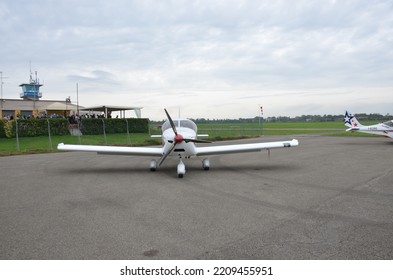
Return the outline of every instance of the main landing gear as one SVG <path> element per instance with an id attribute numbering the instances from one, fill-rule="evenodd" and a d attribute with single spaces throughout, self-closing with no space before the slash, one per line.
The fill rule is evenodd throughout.
<path id="1" fill-rule="evenodd" d="M 186 171 L 185 165 L 182 160 L 182 158 L 180 158 L 180 161 L 178 165 L 177 166 L 177 172 L 178 178 L 183 178 Z M 210 169 L 210 163 L 209 159 L 203 159 L 202 162 L 202 166 L 203 170 L 207 170 L 206 171 Z M 154 172 L 155 171 L 157 170 L 157 161 L 155 160 L 151 160 L 150 163 L 150 171 Z"/>
<path id="2" fill-rule="evenodd" d="M 150 165 L 150 171 L 152 171 L 152 172 L 157 170 L 157 161 L 155 160 L 151 160 Z"/>
<path id="3" fill-rule="evenodd" d="M 202 162 L 202 166 L 205 171 L 206 169 L 206 171 L 210 169 L 210 163 L 209 159 L 204 159 Z"/>

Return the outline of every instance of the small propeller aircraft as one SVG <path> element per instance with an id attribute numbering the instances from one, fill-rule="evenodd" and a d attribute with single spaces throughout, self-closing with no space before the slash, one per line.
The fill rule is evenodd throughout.
<path id="1" fill-rule="evenodd" d="M 182 178 L 186 172 L 185 164 L 183 163 L 183 159 L 187 159 L 193 156 L 199 157 L 220 154 L 225 154 L 249 152 L 258 152 L 264 150 L 270 151 L 270 149 L 292 147 L 298 146 L 298 141 L 294 139 L 290 141 L 284 141 L 260 143 L 225 145 L 202 147 L 195 146 L 195 143 L 211 143 L 209 141 L 198 139 L 198 137 L 208 137 L 208 135 L 197 135 L 197 125 L 192 121 L 188 119 L 172 119 L 166 109 L 164 109 L 167 116 L 167 120 L 162 126 L 162 135 L 152 136 L 153 137 L 162 137 L 163 147 L 123 147 L 105 146 L 83 145 L 67 145 L 61 142 L 56 149 L 66 151 L 74 151 L 95 152 L 101 154 L 144 156 L 161 157 L 158 161 L 154 159 L 150 161 L 150 171 L 156 171 L 158 167 L 162 165 L 168 157 L 179 157 L 179 163 L 177 166 L 177 173 L 179 178 Z M 209 171 L 210 165 L 210 159 L 202 159 L 202 168 Z"/>
<path id="2" fill-rule="evenodd" d="M 348 127 L 350 127 L 345 131 L 355 132 L 359 132 L 371 134 L 381 135 L 387 137 L 393 138 L 393 121 L 391 120 L 386 122 L 368 126 L 362 125 L 356 118 L 356 117 L 347 111 L 345 113 L 344 124 Z"/>

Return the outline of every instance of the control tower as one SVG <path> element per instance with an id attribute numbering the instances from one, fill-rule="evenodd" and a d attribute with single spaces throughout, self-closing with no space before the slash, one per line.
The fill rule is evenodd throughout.
<path id="1" fill-rule="evenodd" d="M 40 91 L 39 93 L 39 88 L 43 85 L 41 84 L 40 84 L 38 79 L 37 76 L 37 71 L 35 71 L 35 79 L 33 79 L 31 71 L 30 74 L 30 82 L 28 83 L 24 83 L 18 86 L 22 87 L 23 93 L 19 94 L 21 95 L 19 96 L 25 100 L 38 100 L 42 97 L 42 93 Z"/>

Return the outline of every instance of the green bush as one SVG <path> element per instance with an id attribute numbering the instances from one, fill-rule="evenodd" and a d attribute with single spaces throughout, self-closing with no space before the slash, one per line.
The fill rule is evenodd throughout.
<path id="1" fill-rule="evenodd" d="M 16 137 L 16 125 L 18 125 L 18 137 L 25 137 L 44 136 L 48 135 L 48 123 L 49 121 L 50 131 L 51 135 L 54 136 L 69 135 L 68 126 L 68 121 L 65 119 L 27 119 L 25 120 L 17 120 L 9 121 L 5 124 L 4 128 L 5 134 L 7 138 L 12 138 Z"/>
<path id="2" fill-rule="evenodd" d="M 25 120 L 14 120 L 6 122 L 0 120 L 0 138 L 3 137 L 12 138 L 16 137 L 16 124 L 18 124 L 18 137 L 48 136 L 48 121 L 50 128 L 50 132 L 52 136 L 60 136 L 69 134 L 68 127 L 68 120 L 64 119 L 27 119 Z M 81 119 L 81 130 L 84 135 L 99 135 L 104 133 L 103 128 L 103 123 L 105 126 L 105 133 L 110 134 L 123 133 L 127 133 L 127 121 L 128 123 L 128 131 L 131 133 L 148 133 L 149 129 L 149 119 L 138 119 L 132 118 L 130 119 Z"/>
<path id="3" fill-rule="evenodd" d="M 5 127 L 4 129 L 5 123 L 3 120 L 0 120 L 0 138 L 4 138 L 6 137 L 5 132 Z"/>
<path id="4" fill-rule="evenodd" d="M 148 133 L 149 129 L 149 123 L 148 119 L 138 119 L 134 118 L 126 119 L 103 119 L 97 118 L 99 119 L 81 119 L 81 130 L 82 134 L 87 135 L 99 135 L 104 133 L 104 125 L 105 127 L 105 133 L 111 134 L 122 133 L 127 133 L 127 121 L 128 123 L 128 131 L 131 133 Z"/>
<path id="5" fill-rule="evenodd" d="M 9 121 L 4 124 L 4 128 L 5 136 L 8 138 L 14 138 L 15 136 L 15 126 L 13 125 L 14 121 Z"/>
<path id="6" fill-rule="evenodd" d="M 69 124 L 68 120 L 64 119 L 49 119 L 51 136 L 52 135 L 55 136 L 59 136 L 68 135 L 70 134 L 68 128 Z"/>

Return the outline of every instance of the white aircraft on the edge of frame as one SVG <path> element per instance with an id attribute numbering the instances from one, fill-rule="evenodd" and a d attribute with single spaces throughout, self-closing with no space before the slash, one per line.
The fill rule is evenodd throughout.
<path id="1" fill-rule="evenodd" d="M 356 118 L 356 117 L 347 111 L 346 111 L 344 120 L 344 124 L 348 127 L 350 128 L 345 131 L 355 132 L 359 132 L 371 134 L 381 135 L 387 137 L 393 138 L 393 120 L 388 121 L 383 123 L 379 123 L 374 125 L 366 126 L 361 124 Z"/>
<path id="2" fill-rule="evenodd" d="M 153 159 L 150 163 L 150 171 L 156 171 L 157 167 L 162 165 L 168 156 L 174 157 L 178 157 L 180 161 L 177 167 L 178 178 L 182 178 L 186 171 L 182 158 L 186 158 L 212 155 L 217 154 L 225 154 L 249 152 L 255 152 L 263 150 L 268 150 L 276 148 L 282 148 L 298 146 L 298 141 L 294 139 L 290 141 L 285 141 L 260 143 L 225 145 L 205 147 L 198 147 L 194 143 L 210 143 L 210 141 L 196 139 L 199 137 L 206 137 L 209 135 L 197 135 L 197 125 L 193 121 L 186 119 L 172 119 L 166 109 L 164 109 L 168 119 L 162 126 L 162 135 L 154 135 L 151 137 L 162 137 L 163 147 L 124 147 L 104 146 L 82 145 L 67 145 L 61 142 L 57 148 L 58 150 L 71 151 L 97 152 L 99 154 L 126 155 L 161 157 L 158 161 Z M 204 170 L 209 170 L 210 166 L 209 159 L 202 159 L 202 166 Z"/>

